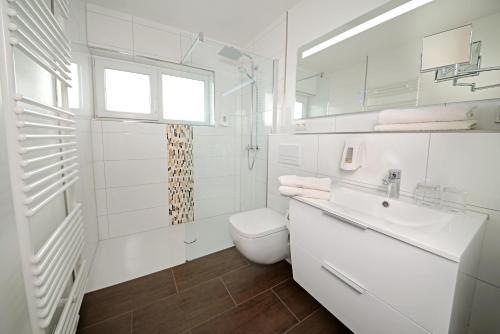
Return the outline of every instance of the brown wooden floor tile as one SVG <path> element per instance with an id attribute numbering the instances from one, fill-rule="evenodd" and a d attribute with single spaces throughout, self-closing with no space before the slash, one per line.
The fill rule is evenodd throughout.
<path id="1" fill-rule="evenodd" d="M 80 328 L 77 332 L 77 334 L 130 334 L 131 332 L 131 312 L 115 317 L 114 317 L 88 327 Z"/>
<path id="2" fill-rule="evenodd" d="M 214 279 L 214 280 L 201 284 L 191 289 L 186 290 L 176 295 L 163 299 L 142 308 L 133 311 L 133 334 L 153 334 L 180 333 L 209 319 L 233 307 L 235 305 L 220 279 Z"/>
<path id="3" fill-rule="evenodd" d="M 295 318 L 270 290 L 213 319 L 191 330 L 192 334 L 216 333 L 219 334 L 232 334 L 236 333 L 241 334 L 254 334 L 281 333 L 292 326 L 298 321 Z"/>
<path id="4" fill-rule="evenodd" d="M 279 297 L 289 308 L 295 315 L 299 320 L 302 320 L 320 307 L 320 304 L 306 291 L 298 284 L 292 279 L 291 279 L 277 286 L 273 289 Z"/>
<path id="5" fill-rule="evenodd" d="M 223 276 L 223 279 L 229 291 L 237 303 L 240 303 L 290 278 L 291 278 L 291 266 L 286 261 L 282 261 L 275 264 L 269 265 L 265 265 L 251 264 L 239 270 L 230 273 Z"/>
<path id="6" fill-rule="evenodd" d="M 184 290 L 206 281 L 213 279 L 233 270 L 240 268 L 248 264 L 248 261 L 233 247 L 189 262 L 187 263 L 173 268 L 173 270 L 179 291 Z"/>
<path id="7" fill-rule="evenodd" d="M 79 327 L 85 327 L 129 311 L 135 308 L 143 306 L 176 293 L 175 285 L 171 270 L 164 270 L 159 272 L 148 275 L 129 281 L 103 289 L 92 292 L 85 295 L 80 313 L 81 317 L 79 323 Z"/>
<path id="8" fill-rule="evenodd" d="M 177 293 L 171 269 L 168 269 L 142 277 L 133 280 L 127 283 L 133 296 L 133 308 L 138 308 L 158 300 L 172 295 Z"/>
<path id="9" fill-rule="evenodd" d="M 125 283 L 110 287 L 85 294 L 80 311 L 79 327 L 86 327 L 110 318 L 132 311 L 132 296 Z"/>
<path id="10" fill-rule="evenodd" d="M 309 317 L 290 330 L 285 334 L 301 334 L 305 333 L 310 334 L 348 334 L 353 333 L 344 325 L 328 311 L 322 307 L 316 311 Z"/>

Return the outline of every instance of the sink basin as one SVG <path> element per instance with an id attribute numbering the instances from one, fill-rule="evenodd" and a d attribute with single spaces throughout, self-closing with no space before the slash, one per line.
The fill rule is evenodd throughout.
<path id="1" fill-rule="evenodd" d="M 347 215 L 353 214 L 357 216 L 360 214 L 364 216 L 369 216 L 383 220 L 387 223 L 410 227 L 423 227 L 433 225 L 441 225 L 449 223 L 453 220 L 454 214 L 433 209 L 394 199 L 389 199 L 385 197 L 344 187 L 334 188 L 330 202 L 343 209 L 343 213 Z"/>

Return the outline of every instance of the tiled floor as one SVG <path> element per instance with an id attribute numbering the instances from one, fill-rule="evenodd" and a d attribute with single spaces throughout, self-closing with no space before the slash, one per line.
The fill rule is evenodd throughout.
<path id="1" fill-rule="evenodd" d="M 247 262 L 233 247 L 226 250 L 165 270 L 107 288 L 86 294 L 80 311 L 79 334 L 119 334 L 123 333 L 146 334 L 180 333 L 180 334 L 225 333 L 287 333 L 291 334 L 350 333 L 338 320 L 315 301 L 312 297 L 293 281 L 289 264 L 283 261 L 273 265 L 263 266 Z"/>

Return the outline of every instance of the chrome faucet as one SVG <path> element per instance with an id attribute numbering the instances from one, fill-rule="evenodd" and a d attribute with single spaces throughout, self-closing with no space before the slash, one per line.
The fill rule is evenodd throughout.
<path id="1" fill-rule="evenodd" d="M 389 198 L 393 198 L 395 199 L 399 198 L 400 190 L 401 175 L 402 171 L 398 169 L 390 169 L 387 177 L 382 180 L 383 184 L 387 186 L 387 195 Z"/>

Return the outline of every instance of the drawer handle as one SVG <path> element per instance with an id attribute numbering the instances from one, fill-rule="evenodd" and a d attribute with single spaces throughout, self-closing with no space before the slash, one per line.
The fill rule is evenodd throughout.
<path id="1" fill-rule="evenodd" d="M 367 230 L 369 228 L 368 227 L 360 223 L 354 221 L 350 219 L 339 215 L 332 212 L 323 210 L 323 214 L 336 219 L 342 222 L 346 223 L 363 230 Z"/>
<path id="2" fill-rule="evenodd" d="M 332 275 L 336 277 L 342 281 L 351 288 L 357 292 L 357 293 L 362 294 L 366 292 L 366 289 L 361 285 L 349 278 L 347 276 L 336 269 L 330 264 L 328 262 L 324 262 L 322 266 L 322 268 Z"/>

